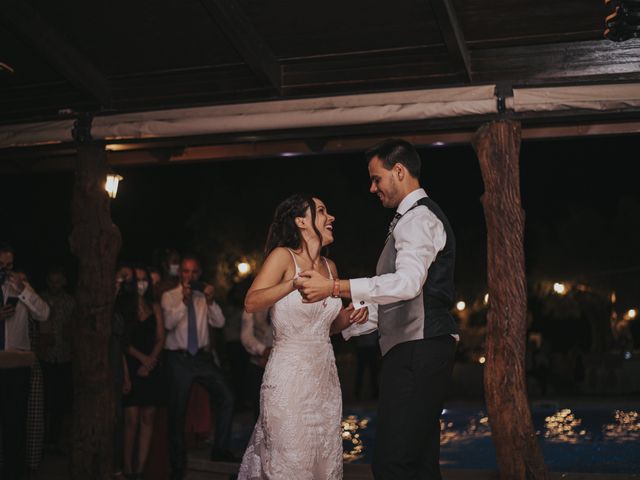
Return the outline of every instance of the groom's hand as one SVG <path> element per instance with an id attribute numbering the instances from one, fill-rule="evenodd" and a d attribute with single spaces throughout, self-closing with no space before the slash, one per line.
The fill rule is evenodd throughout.
<path id="1" fill-rule="evenodd" d="M 356 310 L 353 305 L 351 302 L 347 308 L 350 314 L 350 323 L 360 324 L 367 323 L 369 315 L 369 310 L 367 306 L 363 307 Z"/>
<path id="2" fill-rule="evenodd" d="M 303 298 L 303 303 L 312 303 L 320 301 L 330 296 L 333 289 L 333 280 L 327 278 L 315 271 L 311 270 L 308 270 L 300 273 L 298 281 L 296 282 L 298 290 Z"/>

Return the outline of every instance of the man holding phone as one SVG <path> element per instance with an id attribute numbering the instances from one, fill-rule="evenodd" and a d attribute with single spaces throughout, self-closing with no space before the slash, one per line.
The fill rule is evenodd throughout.
<path id="1" fill-rule="evenodd" d="M 192 256 L 184 256 L 180 265 L 180 285 L 164 293 L 161 301 L 165 326 L 167 332 L 165 348 L 170 389 L 168 406 L 169 424 L 169 449 L 172 472 L 171 480 L 180 480 L 184 478 L 186 465 L 186 454 L 184 431 L 187 405 L 191 386 L 194 382 L 200 383 L 209 393 L 211 399 L 216 405 L 216 421 L 214 445 L 211 454 L 211 460 L 228 461 L 236 460 L 229 450 L 231 437 L 231 429 L 234 401 L 232 392 L 221 370 L 214 362 L 209 340 L 209 327 L 220 328 L 224 327 L 225 319 L 221 309 L 214 299 L 214 286 L 200 281 L 201 269 L 199 260 Z"/>
<path id="2" fill-rule="evenodd" d="M 28 322 L 30 317 L 38 321 L 47 321 L 50 311 L 49 307 L 36 293 L 29 284 L 13 272 L 14 251 L 10 245 L 1 242 L 0 247 L 0 420 L 0 432 L 2 432 L 3 458 L 2 478 L 8 478 L 18 480 L 25 478 L 26 448 L 26 411 L 29 388 L 30 366 L 5 365 L 1 358 L 7 356 L 9 351 L 30 351 L 30 342 L 28 330 Z"/>

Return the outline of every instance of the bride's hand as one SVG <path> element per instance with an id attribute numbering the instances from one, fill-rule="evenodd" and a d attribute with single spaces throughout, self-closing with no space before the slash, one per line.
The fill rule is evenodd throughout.
<path id="1" fill-rule="evenodd" d="M 369 312 L 368 307 L 362 307 L 354 311 L 350 315 L 350 322 L 353 324 L 362 324 L 368 321 Z M 348 309 L 354 309 L 353 305 L 351 302 L 347 308 Z"/>
<path id="2" fill-rule="evenodd" d="M 312 270 L 308 270 L 301 273 L 299 277 L 300 280 L 298 289 L 302 295 L 304 303 L 312 303 L 320 301 L 330 296 L 333 288 L 333 280 L 327 278 L 315 271 Z"/>
<path id="3" fill-rule="evenodd" d="M 302 288 L 303 284 L 303 281 L 306 279 L 299 277 L 301 276 L 297 276 L 293 278 L 293 288 L 297 290 L 299 290 Z"/>

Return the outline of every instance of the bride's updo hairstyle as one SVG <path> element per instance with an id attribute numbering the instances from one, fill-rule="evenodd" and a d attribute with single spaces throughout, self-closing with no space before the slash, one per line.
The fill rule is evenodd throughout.
<path id="1" fill-rule="evenodd" d="M 302 245 L 302 236 L 295 222 L 296 217 L 304 217 L 308 208 L 310 209 L 312 226 L 317 236 L 321 241 L 322 237 L 316 226 L 316 204 L 311 195 L 295 194 L 289 197 L 280 203 L 276 208 L 272 222 L 269 229 L 265 246 L 265 257 L 269 255 L 276 247 L 284 247 L 296 250 Z"/>

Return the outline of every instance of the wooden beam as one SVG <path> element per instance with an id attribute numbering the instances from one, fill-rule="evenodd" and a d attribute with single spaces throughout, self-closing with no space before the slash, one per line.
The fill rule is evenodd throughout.
<path id="1" fill-rule="evenodd" d="M 462 30 L 458 21 L 455 9 L 452 0 L 428 0 L 431 6 L 435 16 L 449 54 L 450 60 L 457 73 L 463 74 L 465 81 L 472 82 L 472 75 L 470 58 Z"/>
<path id="2" fill-rule="evenodd" d="M 279 62 L 266 43 L 242 11 L 236 0 L 200 0 L 203 6 L 253 72 L 262 80 L 266 81 L 279 92 L 281 87 L 281 70 Z"/>
<path id="3" fill-rule="evenodd" d="M 76 87 L 90 94 L 103 106 L 110 106 L 111 92 L 109 83 L 105 76 L 100 72 L 78 51 L 51 28 L 38 12 L 26 2 L 19 0 L 11 0 L 0 4 L 0 17 L 4 18 L 16 33 L 27 43 L 36 49 L 51 65 L 55 69 L 72 84 Z"/>

